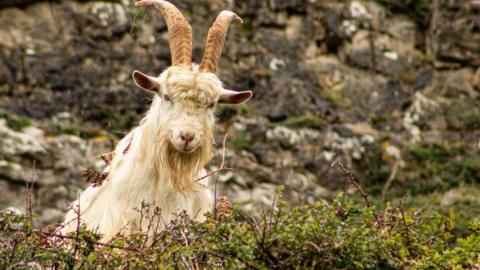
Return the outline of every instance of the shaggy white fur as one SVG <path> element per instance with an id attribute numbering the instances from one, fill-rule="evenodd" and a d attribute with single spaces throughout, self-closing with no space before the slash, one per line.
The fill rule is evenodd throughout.
<path id="1" fill-rule="evenodd" d="M 158 206 L 161 210 L 161 224 L 168 223 L 180 210 L 185 210 L 187 214 L 201 221 L 207 211 L 211 211 L 213 203 L 212 191 L 208 187 L 208 177 L 198 181 L 196 180 L 206 175 L 205 166 L 211 158 L 214 126 L 213 104 L 233 94 L 229 91 L 225 92 L 219 79 L 213 73 L 199 73 L 196 68 L 192 70 L 176 67 L 170 67 L 152 82 L 159 87 L 153 89 L 156 94 L 150 108 L 138 127 L 135 128 L 117 144 L 111 165 L 106 169 L 108 176 L 100 186 L 90 186 L 83 192 L 67 214 L 62 232 L 67 233 L 75 230 L 77 226 L 77 216 L 76 209 L 80 209 L 80 219 L 88 228 L 102 233 L 105 241 L 120 233 L 129 234 L 135 231 L 146 231 L 149 221 L 145 218 L 140 225 L 140 212 L 134 209 L 140 207 L 143 202 Z M 193 150 L 183 151 L 181 140 L 178 134 L 186 131 L 194 133 L 196 140 Z M 249 98 L 251 94 L 241 100 L 242 102 Z M 232 92 L 238 94 L 244 92 Z"/>
<path id="2" fill-rule="evenodd" d="M 191 28 L 178 10 L 171 4 L 162 0 L 140 0 L 135 6 L 155 7 L 164 14 L 170 32 L 171 46 L 178 46 L 171 49 L 174 66 L 170 67 L 157 77 L 152 77 L 135 70 L 132 74 L 135 84 L 141 88 L 155 94 L 152 104 L 139 126 L 135 128 L 119 142 L 114 151 L 113 159 L 103 173 L 108 175 L 101 185 L 91 185 L 83 192 L 67 214 L 63 226 L 62 233 L 74 232 L 80 223 L 86 224 L 87 229 L 95 230 L 103 234 L 103 240 L 107 241 L 117 234 L 130 234 L 136 231 L 148 231 L 149 224 L 167 224 L 180 211 L 184 211 L 190 216 L 200 221 L 205 218 L 205 213 L 212 210 L 214 199 L 208 185 L 208 177 L 203 178 L 206 174 L 205 167 L 211 158 L 214 128 L 214 109 L 217 103 L 241 104 L 252 97 L 252 91 L 237 92 L 224 89 L 222 83 L 214 73 L 219 59 L 228 26 L 232 20 L 242 20 L 231 11 L 222 11 L 215 21 L 208 34 L 205 56 L 202 62 L 203 68 L 191 63 Z M 144 203 L 153 206 L 142 209 L 143 213 L 138 210 Z M 158 219 L 152 221 L 146 216 Z"/>

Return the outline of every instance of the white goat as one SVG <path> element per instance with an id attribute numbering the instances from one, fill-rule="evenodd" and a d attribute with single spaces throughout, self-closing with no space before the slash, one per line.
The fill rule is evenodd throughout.
<path id="1" fill-rule="evenodd" d="M 161 210 L 160 218 L 167 224 L 178 211 L 185 210 L 188 215 L 202 221 L 205 213 L 212 210 L 213 198 L 210 190 L 204 187 L 208 185 L 208 178 L 196 181 L 206 175 L 205 167 L 212 155 L 214 124 L 214 110 L 217 103 L 239 104 L 247 101 L 252 95 L 251 91 L 236 92 L 224 89 L 222 83 L 214 73 L 222 51 L 228 27 L 232 21 L 242 21 L 237 15 L 230 11 L 222 11 L 209 30 L 203 59 L 200 65 L 192 64 L 192 31 L 190 25 L 179 10 L 169 2 L 158 0 L 144 0 L 134 3 L 138 7 L 153 7 L 160 10 L 167 23 L 172 60 L 172 65 L 157 77 L 149 76 L 135 70 L 132 75 L 136 86 L 155 94 L 152 105 L 139 125 L 121 140 L 116 147 L 111 163 L 104 173 L 109 175 L 100 186 L 91 185 L 81 195 L 78 201 L 74 202 L 71 210 L 67 214 L 63 225 L 62 234 L 76 230 L 78 213 L 80 220 L 87 228 L 102 233 L 104 242 L 119 233 L 127 235 L 135 231 L 147 231 L 147 222 L 140 222 L 141 218 L 138 209 L 143 201 L 158 206 Z"/>

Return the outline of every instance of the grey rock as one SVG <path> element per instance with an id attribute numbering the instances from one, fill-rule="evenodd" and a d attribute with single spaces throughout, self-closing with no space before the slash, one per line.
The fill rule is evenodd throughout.
<path id="1" fill-rule="evenodd" d="M 270 204 L 277 186 L 285 185 L 284 198 L 294 203 L 312 203 L 341 190 L 350 190 L 348 182 L 338 169 L 330 167 L 331 162 L 338 159 L 363 180 L 373 168 L 384 173 L 391 159 L 399 159 L 407 165 L 398 173 L 398 183 L 409 183 L 407 152 L 417 144 L 450 144 L 470 150 L 478 146 L 478 104 L 480 80 L 477 6 L 465 7 L 465 1 L 434 1 L 430 8 L 403 1 L 254 1 L 184 0 L 175 2 L 190 21 L 194 30 L 193 60 L 197 62 L 202 58 L 205 35 L 214 15 L 223 9 L 233 10 L 244 19 L 244 24 L 231 26 L 219 67 L 219 76 L 229 89 L 252 89 L 255 97 L 248 104 L 234 110 L 218 121 L 217 148 L 221 148 L 222 137 L 228 126 L 234 126 L 227 145 L 225 163 L 236 171 L 219 173 L 219 194 L 227 194 L 233 202 L 241 202 L 251 209 Z M 84 186 L 81 171 L 84 167 L 101 168 L 104 164 L 94 157 L 111 150 L 115 140 L 137 123 L 148 106 L 150 96 L 137 89 L 131 81 L 131 70 L 138 69 L 155 76 L 171 63 L 165 20 L 156 12 L 133 9 L 133 1 L 109 2 L 64 0 L 0 9 L 0 25 L 9 25 L 0 29 L 0 107 L 11 115 L 1 115 L 0 123 L 0 193 L 0 206 L 24 209 L 26 185 L 32 181 L 31 174 L 35 165 L 34 195 L 39 211 L 47 216 L 41 223 L 53 222 L 58 214 L 54 209 L 65 211 Z M 325 120 L 326 127 L 320 131 L 299 126 L 292 130 L 281 125 L 286 120 L 309 115 Z M 16 115 L 30 118 L 33 126 L 13 131 L 8 125 Z M 55 125 L 68 126 L 79 125 L 79 136 L 61 135 Z M 209 169 L 219 168 L 222 151 L 217 149 Z M 437 174 L 432 181 L 441 181 Z"/>
<path id="2" fill-rule="evenodd" d="M 38 221 L 39 223 L 44 224 L 49 224 L 58 223 L 62 221 L 62 217 L 63 218 L 65 213 L 62 211 L 58 209 L 54 208 L 48 208 L 44 210 L 43 210 L 40 215 L 40 219 Z"/>
<path id="3" fill-rule="evenodd" d="M 70 135 L 62 135 L 55 137 L 51 138 L 47 138 L 46 143 L 48 146 L 51 158 L 53 159 L 53 165 L 55 170 L 78 168 L 82 167 L 82 162 L 85 158 L 86 145 L 84 141 L 78 137 Z"/>
<path id="4" fill-rule="evenodd" d="M 429 28 L 428 45 L 430 52 L 436 60 L 435 64 L 440 67 L 445 66 L 457 67 L 464 63 L 469 63 L 476 66 L 480 65 L 480 32 L 478 26 L 480 23 L 480 18 L 474 13 L 479 10 L 479 6 L 473 6 L 466 2 L 460 1 L 454 2 L 443 0 L 432 3 L 432 18 Z"/>
<path id="5" fill-rule="evenodd" d="M 6 122 L 0 119 L 0 138 L 2 138 L 0 141 L 0 156 L 2 155 L 10 157 L 19 156 L 29 156 L 35 158 L 40 158 L 46 154 L 46 150 L 39 140 L 43 135 L 43 133 L 37 129 L 31 128 L 27 129 L 26 133 L 15 131 L 6 126 Z"/>

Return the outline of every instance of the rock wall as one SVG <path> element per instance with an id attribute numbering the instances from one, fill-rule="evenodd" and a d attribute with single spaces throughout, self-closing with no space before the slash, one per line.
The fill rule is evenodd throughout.
<path id="1" fill-rule="evenodd" d="M 217 141 L 220 146 L 226 128 L 232 126 L 234 131 L 229 140 L 226 161 L 236 171 L 220 174 L 220 192 L 249 209 L 259 203 L 269 204 L 278 186 L 285 185 L 284 198 L 295 203 L 311 202 L 350 188 L 341 173 L 329 164 L 337 159 L 352 169 L 366 187 L 375 194 L 393 175 L 392 194 L 427 194 L 433 191 L 447 192 L 462 185 L 477 185 L 480 178 L 479 148 L 480 102 L 480 6 L 477 1 L 334 1 L 272 0 L 266 1 L 172 0 L 188 17 L 194 29 L 194 61 L 200 61 L 208 27 L 221 9 L 231 9 L 244 18 L 244 24 L 231 27 L 219 69 L 220 78 L 232 89 L 253 89 L 254 97 L 250 104 L 237 108 L 225 106 L 218 110 L 219 125 Z M 149 74 L 158 74 L 171 63 L 165 24 L 158 12 L 133 9 L 133 1 L 64 1 L 24 1 L 25 6 L 0 8 L 0 90 L 0 188 L 5 196 L 0 201 L 1 206 L 21 208 L 27 183 L 33 182 L 38 207 L 45 223 L 56 221 L 84 184 L 80 169 L 87 167 L 99 167 L 98 155 L 111 149 L 115 141 L 134 125 L 148 106 L 150 96 L 135 88 L 130 78 L 131 70 L 138 69 Z M 220 150 L 210 168 L 219 163 Z"/>

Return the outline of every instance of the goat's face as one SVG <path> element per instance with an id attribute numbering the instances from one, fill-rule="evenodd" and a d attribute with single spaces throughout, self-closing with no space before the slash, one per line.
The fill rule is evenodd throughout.
<path id="1" fill-rule="evenodd" d="M 143 89 L 154 92 L 158 95 L 161 100 L 161 119 L 165 122 L 161 125 L 167 129 L 169 143 L 178 151 L 184 153 L 193 153 L 200 145 L 210 143 L 213 136 L 214 120 L 214 111 L 217 103 L 221 103 L 240 104 L 245 102 L 252 96 L 252 92 L 248 91 L 237 92 L 224 89 L 221 82 L 215 74 L 207 72 L 199 72 L 196 67 L 192 70 L 181 67 L 170 67 L 158 77 L 151 77 L 137 71 L 133 72 L 133 77 L 136 84 Z"/>
<path id="2" fill-rule="evenodd" d="M 180 11 L 173 4 L 163 0 L 141 0 L 136 2 L 134 6 L 155 8 L 161 12 L 167 24 L 172 61 L 172 66 L 158 77 L 150 77 L 138 71 L 133 72 L 133 79 L 138 86 L 149 91 L 155 92 L 162 100 L 164 117 L 169 121 L 163 124 L 161 128 L 168 127 L 169 136 L 162 136 L 162 140 L 167 137 L 176 150 L 185 153 L 194 152 L 208 138 L 210 142 L 213 135 L 213 109 L 217 103 L 230 103 L 239 104 L 248 100 L 252 95 L 251 91 L 236 92 L 224 89 L 221 82 L 214 73 L 221 55 L 229 25 L 233 22 L 242 22 L 241 18 L 233 12 L 225 10 L 221 11 L 208 31 L 204 54 L 199 67 L 192 63 L 192 28 Z"/>

